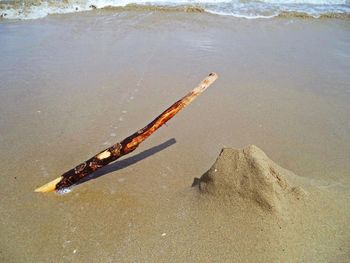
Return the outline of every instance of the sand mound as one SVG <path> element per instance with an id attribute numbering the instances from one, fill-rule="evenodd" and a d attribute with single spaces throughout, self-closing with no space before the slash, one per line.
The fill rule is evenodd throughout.
<path id="1" fill-rule="evenodd" d="M 243 199 L 250 200 L 262 208 L 269 211 L 279 211 L 289 199 L 299 199 L 306 193 L 302 188 L 293 186 L 285 179 L 292 173 L 280 167 L 267 157 L 265 153 L 256 146 L 251 145 L 243 149 L 224 148 L 213 165 L 200 179 L 196 178 L 193 185 L 198 185 L 201 193 L 210 195 L 222 199 L 235 201 Z"/>

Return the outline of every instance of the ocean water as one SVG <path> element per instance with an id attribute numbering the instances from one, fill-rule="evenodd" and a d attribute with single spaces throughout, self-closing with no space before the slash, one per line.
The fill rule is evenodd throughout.
<path id="1" fill-rule="evenodd" d="M 90 11 L 94 9 L 117 7 L 121 8 L 125 7 L 129 10 L 133 8 L 137 9 L 148 8 L 152 7 L 152 10 L 157 10 L 158 7 L 164 11 L 179 7 L 183 7 L 187 12 L 196 11 L 203 11 L 219 15 L 231 16 L 248 19 L 271 18 L 281 16 L 292 16 L 317 18 L 324 17 L 344 17 L 348 18 L 350 15 L 350 0 L 153 0 L 149 1 L 143 0 L 13 0 L 0 0 L 0 19 L 36 19 L 45 17 L 51 14 L 73 13 L 75 12 Z M 195 6 L 196 9 L 190 8 Z"/>

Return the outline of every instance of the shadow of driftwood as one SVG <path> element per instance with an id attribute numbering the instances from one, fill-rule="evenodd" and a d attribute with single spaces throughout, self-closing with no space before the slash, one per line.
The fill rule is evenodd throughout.
<path id="1" fill-rule="evenodd" d="M 87 177 L 87 178 L 80 181 L 75 185 L 78 185 L 88 181 L 105 175 L 109 173 L 123 169 L 127 167 L 145 159 L 167 148 L 176 143 L 176 139 L 172 138 L 158 145 L 141 152 L 141 153 L 135 155 L 119 161 L 117 161 L 104 167 Z"/>

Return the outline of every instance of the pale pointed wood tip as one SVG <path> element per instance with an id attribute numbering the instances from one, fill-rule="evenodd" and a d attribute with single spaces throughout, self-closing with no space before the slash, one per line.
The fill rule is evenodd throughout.
<path id="1" fill-rule="evenodd" d="M 63 179 L 62 175 L 61 177 L 57 178 L 50 182 L 42 186 L 35 189 L 34 192 L 40 192 L 44 193 L 51 192 L 56 190 L 56 185 Z"/>

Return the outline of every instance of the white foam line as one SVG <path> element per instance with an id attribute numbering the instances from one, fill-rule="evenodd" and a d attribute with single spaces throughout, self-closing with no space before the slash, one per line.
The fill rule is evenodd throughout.
<path id="1" fill-rule="evenodd" d="M 264 3 L 279 4 L 305 4 L 322 5 L 345 5 L 347 4 L 347 0 L 259 0 Z"/>
<path id="2" fill-rule="evenodd" d="M 226 16 L 231 16 L 239 18 L 252 19 L 270 19 L 278 16 L 278 14 L 276 14 L 268 16 L 256 15 L 252 16 L 244 15 L 239 14 L 229 13 L 214 11 L 206 9 L 205 10 L 206 12 L 217 15 Z"/>

